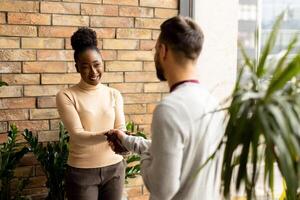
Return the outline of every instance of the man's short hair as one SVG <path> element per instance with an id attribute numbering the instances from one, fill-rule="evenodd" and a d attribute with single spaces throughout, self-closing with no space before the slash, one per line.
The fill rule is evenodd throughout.
<path id="1" fill-rule="evenodd" d="M 191 18 L 180 16 L 176 16 L 169 19 L 162 23 L 160 27 L 161 31 L 159 38 L 159 42 L 167 44 L 174 52 L 180 54 L 189 59 L 196 60 L 200 54 L 203 45 L 204 37 L 203 33 L 200 27 Z"/>

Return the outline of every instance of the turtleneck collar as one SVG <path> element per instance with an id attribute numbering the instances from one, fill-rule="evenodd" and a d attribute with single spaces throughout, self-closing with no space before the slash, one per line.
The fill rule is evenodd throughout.
<path id="1" fill-rule="evenodd" d="M 100 83 L 96 85 L 93 85 L 86 83 L 82 78 L 78 84 L 78 85 L 81 89 L 88 90 L 94 90 L 99 88 L 103 85 Z"/>

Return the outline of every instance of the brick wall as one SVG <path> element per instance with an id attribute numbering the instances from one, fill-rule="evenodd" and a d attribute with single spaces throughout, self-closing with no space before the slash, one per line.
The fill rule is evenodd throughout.
<path id="1" fill-rule="evenodd" d="M 90 26 L 97 32 L 99 39 L 99 47 L 105 62 L 105 71 L 103 82 L 121 91 L 124 98 L 126 119 L 137 123 L 149 133 L 152 113 L 156 104 L 168 90 L 166 84 L 159 83 L 155 74 L 152 49 L 159 32 L 159 25 L 167 18 L 174 16 L 178 13 L 178 0 L 78 0 L 24 1 L 0 0 L 0 70 L 1 80 L 7 82 L 9 86 L 0 88 L 0 134 L 0 139 L 2 143 L 6 138 L 4 133 L 8 130 L 9 124 L 14 123 L 21 129 L 28 128 L 38 135 L 40 141 L 52 141 L 57 139 L 59 117 L 55 106 L 55 94 L 63 88 L 69 87 L 79 81 L 80 77 L 75 71 L 73 59 L 73 52 L 70 45 L 70 36 L 81 26 Z M 25 192 L 33 195 L 37 198 L 47 191 L 44 187 L 45 179 L 38 163 L 32 155 L 28 155 L 22 160 L 22 165 L 16 170 L 16 176 L 26 176 L 30 174 L 30 184 Z M 147 194 L 140 178 L 131 180 L 127 186 L 130 200 L 147 198 Z"/>

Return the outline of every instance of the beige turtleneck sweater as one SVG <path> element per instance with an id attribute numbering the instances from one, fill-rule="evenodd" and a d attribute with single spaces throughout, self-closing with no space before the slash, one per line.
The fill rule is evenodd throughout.
<path id="1" fill-rule="evenodd" d="M 87 84 L 82 79 L 78 84 L 70 88 L 61 90 L 56 97 L 57 108 L 61 118 L 70 136 L 69 149 L 68 165 L 79 168 L 95 168 L 107 166 L 120 162 L 123 158 L 123 157 L 114 153 L 109 146 L 104 135 L 104 133 L 114 128 L 125 130 L 125 119 L 123 109 L 123 100 L 120 92 L 115 89 L 107 87 L 101 83 L 95 86 Z"/>

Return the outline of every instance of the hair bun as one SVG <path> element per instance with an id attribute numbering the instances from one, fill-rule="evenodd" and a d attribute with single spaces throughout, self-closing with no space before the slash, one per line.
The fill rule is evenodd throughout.
<path id="1" fill-rule="evenodd" d="M 97 40 L 97 36 L 95 31 L 87 27 L 81 27 L 83 28 L 79 28 L 76 32 L 75 31 L 71 38 L 71 43 L 73 50 L 78 51 L 91 47 L 97 47 L 98 42 Z"/>

